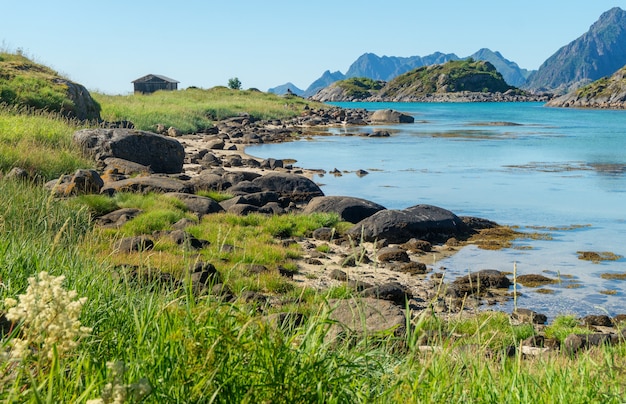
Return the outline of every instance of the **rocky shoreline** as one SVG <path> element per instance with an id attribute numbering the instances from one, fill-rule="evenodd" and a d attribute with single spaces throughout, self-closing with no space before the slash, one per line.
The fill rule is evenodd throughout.
<path id="1" fill-rule="evenodd" d="M 366 310 L 386 308 L 402 315 L 387 316 L 381 327 L 398 328 L 405 319 L 406 303 L 414 315 L 431 311 L 445 318 L 462 313 L 472 313 L 481 305 L 494 305 L 511 299 L 511 280 L 504 273 L 494 270 L 482 270 L 454 280 L 446 280 L 446 269 L 436 267 L 439 260 L 453 254 L 464 245 L 489 237 L 484 231 L 498 228 L 497 224 L 481 218 L 459 217 L 443 208 L 427 205 L 418 205 L 401 210 L 389 210 L 372 202 L 347 196 L 326 196 L 311 179 L 315 171 L 297 167 L 277 159 L 258 159 L 244 153 L 247 145 L 286 141 L 316 133 L 320 128 L 351 123 L 355 125 L 408 121 L 410 117 L 394 111 L 383 111 L 375 115 L 365 110 L 330 109 L 306 110 L 303 115 L 291 120 L 255 121 L 246 115 L 219 122 L 206 133 L 180 135 L 172 127 L 159 134 L 124 128 L 104 128 L 80 130 L 73 135 L 75 144 L 97 161 L 98 170 L 81 170 L 45 185 L 59 197 L 88 193 L 147 192 L 166 193 L 179 199 L 199 217 L 217 212 L 279 214 L 294 212 L 334 212 L 354 226 L 343 236 L 335 235 L 333 229 L 320 228 L 309 238 L 280 241 L 300 244 L 304 254 L 298 262 L 298 272 L 287 274 L 296 284 L 321 290 L 340 285 L 350 288 L 365 299 L 365 303 L 341 302 L 337 304 L 366 304 Z M 194 240 L 184 229 L 190 223 L 176 223 L 174 231 L 120 240 L 115 247 L 117 252 L 128 253 L 146 248 L 158 237 L 174 237 L 202 248 L 202 240 Z M 192 278 L 195 290 L 202 291 L 217 279 L 215 269 L 208 263 L 196 268 Z M 100 226 L 118 227 L 141 212 L 122 210 L 95 219 Z M 532 322 L 539 327 L 548 320 L 544 315 L 519 308 L 512 321 Z M 220 203 L 196 194 L 200 190 L 224 191 L 235 196 Z M 280 306 L 280 297 L 260 296 L 262 300 Z M 224 293 L 222 286 L 212 289 L 214 293 Z"/>
<path id="2" fill-rule="evenodd" d="M 367 97 L 353 97 L 349 96 L 339 87 L 329 87 L 310 97 L 311 100 L 322 102 L 407 102 L 440 103 L 488 102 L 546 102 L 552 99 L 552 94 L 541 94 L 521 93 L 518 91 L 510 90 L 503 93 L 499 92 L 472 92 L 466 91 L 433 93 L 422 96 L 409 95 L 398 97 L 382 97 L 378 95 L 374 95 Z"/>

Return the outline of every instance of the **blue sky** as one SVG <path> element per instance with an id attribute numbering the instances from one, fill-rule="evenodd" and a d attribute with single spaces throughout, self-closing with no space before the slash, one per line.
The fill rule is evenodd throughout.
<path id="1" fill-rule="evenodd" d="M 20 48 L 29 57 L 52 68 L 89 89 L 112 94 L 125 94 L 132 91 L 131 81 L 148 73 L 161 74 L 180 81 L 179 89 L 194 85 L 204 88 L 227 84 L 229 78 L 238 77 L 244 88 L 254 87 L 263 91 L 289 81 L 304 90 L 326 70 L 346 72 L 351 63 L 367 51 L 382 56 L 423 56 L 437 51 L 467 56 L 484 47 L 501 53 L 524 68 L 535 69 L 557 50 L 586 32 L 602 13 L 616 6 L 626 9 L 624 0 L 532 0 L 515 2 L 503 0 L 387 0 L 383 2 L 324 0 L 308 1 L 196 0 L 161 1 L 127 0 L 88 1 L 83 0 L 25 1 L 9 0 L 2 8 L 2 22 L 0 26 L 0 46 L 9 52 Z"/>

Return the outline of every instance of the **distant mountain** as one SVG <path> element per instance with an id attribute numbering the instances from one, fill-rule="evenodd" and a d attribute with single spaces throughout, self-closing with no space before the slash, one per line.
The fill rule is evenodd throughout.
<path id="1" fill-rule="evenodd" d="M 513 86 L 520 87 L 526 83 L 528 77 L 531 73 L 529 70 L 520 68 L 515 62 L 510 61 L 505 58 L 498 52 L 494 52 L 486 48 L 484 48 L 469 56 L 475 60 L 487 61 L 491 63 L 503 77 L 508 84 Z"/>
<path id="2" fill-rule="evenodd" d="M 563 93 L 581 86 L 590 82 L 612 74 L 626 64 L 626 12 L 618 7 L 615 7 L 601 15 L 598 21 L 593 24 L 585 34 L 560 49 L 543 63 L 537 71 L 531 75 L 525 88 L 532 90 L 551 91 Z"/>
<path id="3" fill-rule="evenodd" d="M 292 83 L 288 81 L 288 83 L 272 88 L 268 89 L 268 92 L 281 95 L 286 94 L 288 90 L 289 90 L 296 95 L 301 96 L 304 94 L 304 90 L 300 89 Z"/>
<path id="4" fill-rule="evenodd" d="M 435 64 L 441 64 L 451 60 L 457 60 L 460 58 L 454 54 L 444 54 L 438 52 L 427 56 L 395 57 L 384 56 L 380 57 L 372 53 L 366 53 L 359 57 L 349 68 L 346 74 L 346 78 L 359 77 L 369 78 L 373 80 L 379 80 L 388 81 L 402 74 L 419 67 Z"/>
<path id="5" fill-rule="evenodd" d="M 452 53 L 447 54 L 438 52 L 424 56 L 401 57 L 391 56 L 381 56 L 371 53 L 366 53 L 362 55 L 354 62 L 350 66 L 345 75 L 338 71 L 333 73 L 327 71 L 304 91 L 303 97 L 311 97 L 320 90 L 337 81 L 349 78 L 368 78 L 374 80 L 389 81 L 415 68 L 445 63 L 449 61 L 462 60 L 456 54 Z M 488 49 L 482 49 L 468 57 L 477 60 L 489 61 L 501 73 L 508 84 L 521 87 L 526 81 L 526 77 L 531 73 L 527 70 L 519 68 L 517 64 L 504 58 L 499 52 L 494 52 Z"/>
<path id="6" fill-rule="evenodd" d="M 337 81 L 342 80 L 347 77 L 339 71 L 334 72 L 332 73 L 328 70 L 323 73 L 321 77 L 312 83 L 303 93 L 303 97 L 309 97 L 313 95 L 322 89 Z"/>
<path id="7" fill-rule="evenodd" d="M 620 69 L 611 76 L 600 79 L 560 97 L 554 99 L 547 103 L 546 106 L 559 107 L 588 108 L 619 109 L 626 109 L 626 66 Z"/>

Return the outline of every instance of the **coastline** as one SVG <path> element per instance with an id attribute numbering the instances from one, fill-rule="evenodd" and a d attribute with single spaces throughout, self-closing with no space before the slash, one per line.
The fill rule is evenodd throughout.
<path id="1" fill-rule="evenodd" d="M 309 237 L 295 241 L 302 247 L 303 255 L 298 261 L 298 271 L 293 277 L 293 281 L 299 286 L 322 290 L 344 286 L 360 291 L 370 286 L 379 287 L 389 284 L 398 284 L 412 295 L 412 309 L 420 312 L 427 309 L 433 310 L 443 316 L 474 313 L 479 306 L 489 307 L 512 299 L 507 290 L 494 290 L 485 298 L 471 295 L 462 297 L 446 291 L 453 279 L 447 279 L 446 268 L 439 266 L 439 262 L 454 255 L 467 245 L 472 245 L 476 242 L 452 239 L 447 242 L 430 245 L 427 251 L 407 248 L 401 245 L 340 239 L 330 240 Z M 251 144 L 235 143 L 224 140 L 224 145 L 217 149 L 211 149 L 211 153 L 223 161 L 230 161 L 234 156 L 242 160 L 255 160 L 260 167 L 222 165 L 225 171 L 240 172 L 246 171 L 261 175 L 276 171 L 281 171 L 302 176 L 312 180 L 321 171 L 287 164 L 283 167 L 269 169 L 261 167 L 265 160 L 248 153 L 247 148 Z M 386 262 L 378 257 L 378 253 L 385 247 L 395 247 L 405 249 L 410 263 L 415 264 L 409 269 L 402 269 L 403 265 L 395 262 Z M 194 154 L 216 139 L 213 135 L 183 135 L 179 139 L 185 148 L 186 154 Z M 328 128 L 336 125 L 297 127 L 303 137 L 315 134 L 321 127 Z M 199 166 L 192 164 L 185 164 L 184 169 L 186 174 L 193 177 L 199 172 Z M 346 265 L 346 258 L 357 256 L 364 258 L 355 263 Z M 489 239 L 490 235 L 485 235 L 479 242 Z M 323 254 L 318 253 L 321 248 L 329 252 Z M 281 137 L 276 143 L 288 141 Z M 329 196 L 350 196 L 348 195 L 325 195 Z"/>

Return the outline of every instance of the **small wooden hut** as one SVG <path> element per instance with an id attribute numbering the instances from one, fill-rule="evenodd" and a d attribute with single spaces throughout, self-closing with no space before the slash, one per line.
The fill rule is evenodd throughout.
<path id="1" fill-rule="evenodd" d="M 149 74 L 131 82 L 134 84 L 134 93 L 152 93 L 158 90 L 162 90 L 173 91 L 177 90 L 177 86 L 179 82 L 170 78 L 161 75 Z"/>

